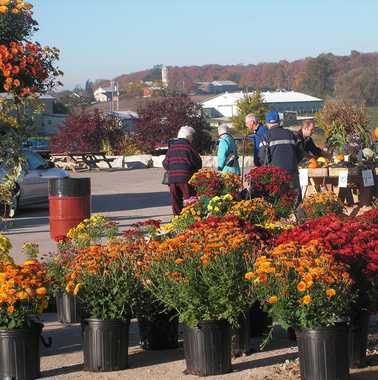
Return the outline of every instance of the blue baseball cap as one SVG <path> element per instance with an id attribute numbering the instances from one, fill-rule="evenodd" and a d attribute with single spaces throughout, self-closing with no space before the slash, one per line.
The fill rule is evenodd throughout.
<path id="1" fill-rule="evenodd" d="M 269 124 L 278 124 L 280 121 L 279 115 L 276 111 L 272 111 L 268 113 L 267 113 L 265 121 Z"/>

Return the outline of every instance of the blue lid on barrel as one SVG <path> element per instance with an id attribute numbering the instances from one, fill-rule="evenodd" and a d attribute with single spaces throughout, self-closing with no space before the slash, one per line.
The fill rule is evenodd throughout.
<path id="1" fill-rule="evenodd" d="M 76 197 L 87 196 L 91 194 L 91 189 L 90 178 L 71 178 L 67 177 L 65 178 L 57 178 L 49 179 L 49 196 L 69 196 Z"/>

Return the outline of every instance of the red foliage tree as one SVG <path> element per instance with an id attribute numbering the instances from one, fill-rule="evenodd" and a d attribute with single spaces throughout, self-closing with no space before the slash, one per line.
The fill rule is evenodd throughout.
<path id="1" fill-rule="evenodd" d="M 118 148 L 124 133 L 119 123 L 116 119 L 107 116 L 97 110 L 92 113 L 83 111 L 80 115 L 72 115 L 68 117 L 57 135 L 50 140 L 50 148 L 54 153 L 73 152 L 98 152 L 102 150 L 104 142 L 108 143 L 115 152 Z"/>
<path id="2" fill-rule="evenodd" d="M 136 123 L 135 134 L 135 140 L 138 146 L 144 151 L 152 154 L 157 147 L 166 146 L 169 139 L 176 137 L 179 129 L 185 125 L 192 127 L 196 130 L 193 144 L 195 148 L 201 152 L 206 151 L 209 147 L 211 142 L 211 138 L 208 132 L 209 126 L 201 106 L 195 103 L 188 96 L 173 96 L 169 97 L 164 97 L 154 101 L 150 102 L 138 109 L 139 118 Z"/>

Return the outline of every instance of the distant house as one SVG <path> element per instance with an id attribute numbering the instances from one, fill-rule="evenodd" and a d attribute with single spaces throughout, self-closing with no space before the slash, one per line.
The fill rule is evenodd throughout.
<path id="1" fill-rule="evenodd" d="M 110 87 L 107 87 L 105 88 L 100 87 L 94 91 L 94 96 L 97 102 L 101 103 L 103 102 L 107 102 L 111 101 L 113 96 L 115 96 L 115 93 L 114 88 Z"/>
<path id="2" fill-rule="evenodd" d="M 139 116 L 136 112 L 132 111 L 112 111 L 114 112 L 109 112 L 108 115 L 113 116 L 117 118 L 121 124 L 125 132 L 129 134 L 133 132 L 134 131 L 135 119 L 136 121 L 139 117 Z"/>
<path id="3" fill-rule="evenodd" d="M 293 91 L 267 91 L 262 93 L 265 103 L 268 105 L 270 110 L 278 112 L 282 114 L 289 113 L 295 113 L 299 115 L 308 114 L 313 114 L 321 109 L 324 100 L 308 95 Z M 233 93 L 225 93 L 214 97 L 201 103 L 210 118 L 230 118 L 238 114 L 237 102 L 245 96 L 245 93 L 241 92 L 235 92 Z"/>
<path id="4" fill-rule="evenodd" d="M 196 91 L 199 93 L 204 94 L 218 94 L 226 92 L 233 92 L 238 91 L 240 90 L 240 86 L 235 82 L 228 80 L 223 81 L 201 82 L 196 83 L 197 87 Z"/>

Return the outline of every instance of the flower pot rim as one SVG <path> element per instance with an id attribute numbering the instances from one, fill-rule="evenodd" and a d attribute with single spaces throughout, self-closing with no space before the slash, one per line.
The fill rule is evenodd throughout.
<path id="1" fill-rule="evenodd" d="M 299 332 L 304 332 L 308 333 L 322 331 L 328 331 L 338 329 L 342 330 L 347 329 L 349 327 L 347 322 L 343 322 L 345 323 L 340 323 L 336 325 L 332 326 L 322 326 L 311 328 L 295 328 L 296 333 Z"/>
<path id="2" fill-rule="evenodd" d="M 10 333 L 16 334 L 18 333 L 34 331 L 35 329 L 32 327 L 23 327 L 21 328 L 16 328 L 12 329 L 0 328 L 0 335 Z"/>
<path id="3" fill-rule="evenodd" d="M 218 324 L 229 325 L 231 324 L 226 320 L 224 319 L 221 319 L 217 320 L 203 320 L 197 321 L 195 325 L 193 327 L 186 325 L 187 327 L 191 328 L 195 328 L 201 325 L 214 325 Z"/>
<path id="4" fill-rule="evenodd" d="M 89 318 L 84 318 L 83 321 L 92 322 L 110 323 L 130 323 L 130 319 L 125 319 L 115 320 L 107 319 Z"/>

